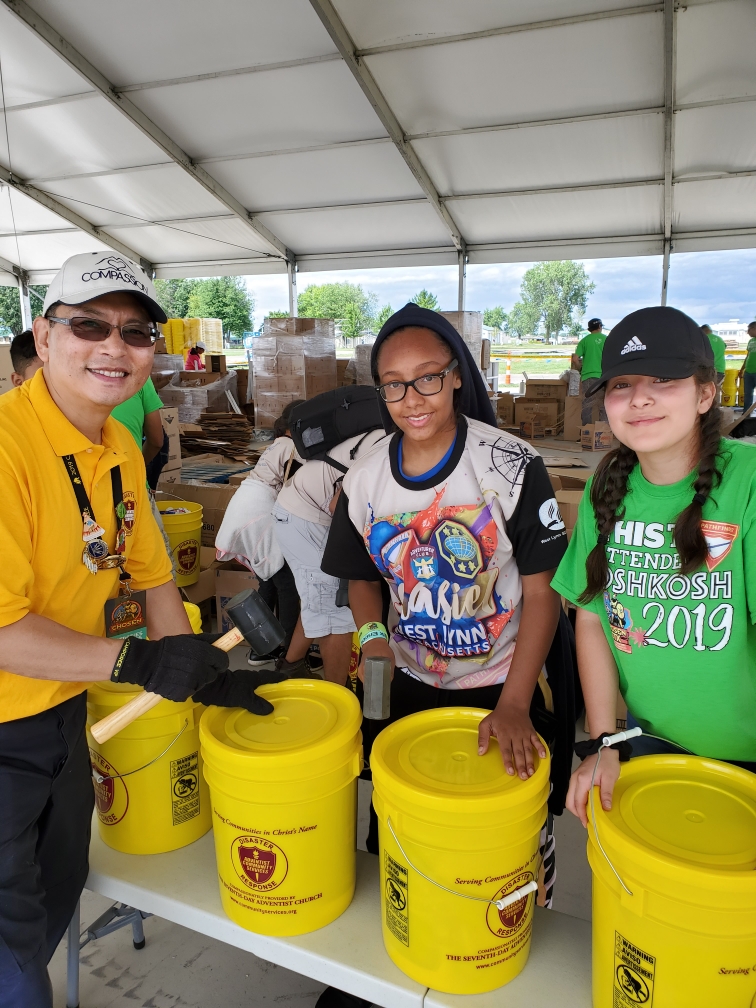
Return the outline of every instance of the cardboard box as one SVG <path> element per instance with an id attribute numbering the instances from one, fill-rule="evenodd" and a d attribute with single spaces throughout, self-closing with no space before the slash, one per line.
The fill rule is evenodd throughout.
<path id="1" fill-rule="evenodd" d="M 581 427 L 581 444 L 582 450 L 595 451 L 606 451 L 612 448 L 613 436 L 609 424 L 605 422 L 601 422 L 597 422 Z"/>
<path id="2" fill-rule="evenodd" d="M 564 402 L 563 439 L 569 441 L 581 441 L 581 429 L 582 397 L 578 396 L 567 396 Z"/>
<path id="3" fill-rule="evenodd" d="M 181 468 L 181 457 L 180 434 L 177 407 L 167 407 L 159 410 L 163 428 L 168 437 L 168 460 L 164 468 L 163 472 Z"/>
<path id="4" fill-rule="evenodd" d="M 520 421 L 519 428 L 520 436 L 526 440 L 543 439 L 545 434 L 543 425 L 537 420 L 524 420 Z"/>
<path id="5" fill-rule="evenodd" d="M 499 394 L 497 402 L 497 417 L 499 422 L 505 426 L 510 426 L 514 424 L 514 414 L 516 397 L 510 393 Z"/>
<path id="6" fill-rule="evenodd" d="M 200 546 L 200 570 L 203 571 L 208 569 L 216 563 L 216 551 L 214 547 Z"/>
<path id="7" fill-rule="evenodd" d="M 157 489 L 167 494 L 161 499 L 175 499 L 195 502 L 203 506 L 203 524 L 201 542 L 203 546 L 214 546 L 215 538 L 223 519 L 228 504 L 238 487 L 221 484 L 192 484 L 171 481 L 168 477 L 165 481 L 162 476 Z"/>
<path id="8" fill-rule="evenodd" d="M 205 356 L 205 362 L 206 372 L 224 374 L 227 372 L 226 358 L 226 354 L 206 353 Z"/>
<path id="9" fill-rule="evenodd" d="M 196 583 L 188 586 L 184 586 L 181 590 L 186 597 L 187 601 L 197 605 L 215 596 L 216 582 L 216 571 L 215 567 L 211 567 L 200 571 L 199 577 Z"/>
<path id="10" fill-rule="evenodd" d="M 547 467 L 547 471 L 549 475 L 559 479 L 561 484 L 561 489 L 578 490 L 583 490 L 592 474 L 589 470 L 582 473 L 578 470 Z"/>
<path id="11" fill-rule="evenodd" d="M 554 427 L 563 421 L 563 400 L 555 399 L 533 399 L 526 397 L 517 397 L 514 408 L 514 414 L 515 424 L 518 425 L 523 421 L 537 420 L 544 427 Z"/>
<path id="12" fill-rule="evenodd" d="M 161 336 L 155 341 L 154 348 L 156 354 L 167 354 L 167 346 L 165 338 Z"/>
<path id="13" fill-rule="evenodd" d="M 13 369 L 10 354 L 10 343 L 6 344 L 0 344 L 0 394 L 10 391 L 14 387 L 11 380 L 11 376 Z"/>
<path id="14" fill-rule="evenodd" d="M 258 581 L 255 575 L 247 570 L 233 570 L 216 568 L 214 572 L 215 576 L 215 588 L 217 611 L 217 632 L 222 633 L 232 629 L 233 625 L 226 615 L 225 607 L 236 594 L 249 588 L 258 589 Z"/>
<path id="15" fill-rule="evenodd" d="M 526 389 L 525 393 L 526 397 L 531 398 L 551 399 L 555 398 L 564 400 L 567 396 L 568 386 L 568 382 L 559 379 L 535 378 L 526 380 Z"/>
<path id="16" fill-rule="evenodd" d="M 176 372 L 182 385 L 191 387 L 194 386 L 198 387 L 210 384 L 218 380 L 222 376 L 218 373 L 213 373 L 206 371 L 184 371 Z"/>
<path id="17" fill-rule="evenodd" d="M 570 531 L 574 529 L 577 520 L 578 508 L 583 496 L 584 490 L 567 489 L 560 489 L 555 492 L 555 497 L 559 506 L 560 512 L 565 523 L 565 527 Z"/>

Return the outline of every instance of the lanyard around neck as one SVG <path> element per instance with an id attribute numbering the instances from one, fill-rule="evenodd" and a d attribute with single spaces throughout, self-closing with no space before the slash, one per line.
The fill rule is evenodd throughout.
<path id="1" fill-rule="evenodd" d="M 69 478 L 82 516 L 83 528 L 82 538 L 85 544 L 82 560 L 92 574 L 101 569 L 123 568 L 125 561 L 125 531 L 122 526 L 126 511 L 124 503 L 120 467 L 116 466 L 110 470 L 113 498 L 113 504 L 117 525 L 115 554 L 111 554 L 102 537 L 105 531 L 96 521 L 93 508 L 86 492 L 74 455 L 70 454 L 62 457 L 67 474 Z"/>

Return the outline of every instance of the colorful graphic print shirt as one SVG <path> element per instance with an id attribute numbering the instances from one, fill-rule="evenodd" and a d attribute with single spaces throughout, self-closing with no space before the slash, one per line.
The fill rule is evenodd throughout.
<path id="1" fill-rule="evenodd" d="M 694 474 L 675 484 L 660 486 L 647 482 L 637 465 L 629 477 L 623 520 L 617 522 L 606 551 L 611 575 L 606 591 L 584 607 L 599 615 L 617 665 L 621 692 L 629 708 L 646 732 L 669 740 L 699 755 L 738 761 L 756 761 L 756 455 L 756 447 L 733 440 L 722 441 L 718 465 L 724 477 L 703 508 L 702 529 L 708 545 L 708 557 L 700 570 L 683 576 L 672 533 L 677 516 L 692 501 Z M 586 489 L 571 543 L 551 585 L 575 604 L 585 587 L 585 559 L 598 540 L 595 519 Z"/>
<path id="2" fill-rule="evenodd" d="M 566 548 L 566 533 L 542 459 L 527 443 L 487 425 L 462 417 L 452 455 L 442 470 L 421 483 L 405 479 L 397 462 L 399 434 L 379 444 L 349 470 L 333 519 L 322 570 L 337 577 L 370 581 L 386 580 L 391 593 L 389 628 L 397 665 L 425 683 L 450 690 L 497 684 L 505 680 L 515 647 L 521 608 L 521 576 L 556 568 Z"/>

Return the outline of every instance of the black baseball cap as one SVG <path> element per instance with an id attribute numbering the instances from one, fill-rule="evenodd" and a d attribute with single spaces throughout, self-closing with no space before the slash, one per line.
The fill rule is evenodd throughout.
<path id="1" fill-rule="evenodd" d="M 593 318 L 588 321 L 587 326 L 588 330 L 591 331 L 599 328 L 603 328 L 603 321 L 599 318 Z"/>
<path id="2" fill-rule="evenodd" d="M 712 344 L 696 322 L 680 310 L 669 307 L 648 307 L 631 313 L 614 326 L 607 338 L 602 351 L 602 374 L 586 392 L 591 396 L 609 380 L 622 374 L 637 374 L 663 378 L 686 378 L 691 376 L 702 363 L 714 366 Z"/>

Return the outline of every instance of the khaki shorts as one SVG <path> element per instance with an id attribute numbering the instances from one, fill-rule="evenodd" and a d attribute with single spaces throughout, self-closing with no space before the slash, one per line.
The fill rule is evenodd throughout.
<path id="1" fill-rule="evenodd" d="M 272 512 L 276 537 L 282 553 L 293 573 L 301 604 L 301 618 L 305 636 L 311 640 L 334 634 L 354 633 L 356 628 L 351 611 L 348 607 L 337 607 L 335 603 L 339 580 L 323 572 L 320 568 L 330 527 L 308 521 L 290 513 L 279 505 L 275 505 Z"/>

